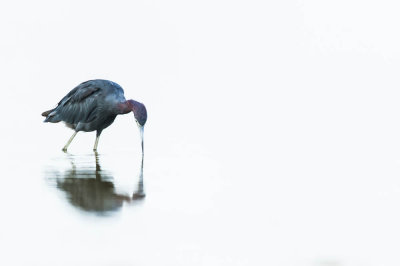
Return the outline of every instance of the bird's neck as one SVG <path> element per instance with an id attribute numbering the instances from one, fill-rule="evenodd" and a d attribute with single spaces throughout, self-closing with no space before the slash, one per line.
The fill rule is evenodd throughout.
<path id="1" fill-rule="evenodd" d="M 132 103 L 131 105 L 130 101 L 126 101 L 124 102 L 118 103 L 118 110 L 120 114 L 126 114 L 132 111 L 133 110 Z"/>

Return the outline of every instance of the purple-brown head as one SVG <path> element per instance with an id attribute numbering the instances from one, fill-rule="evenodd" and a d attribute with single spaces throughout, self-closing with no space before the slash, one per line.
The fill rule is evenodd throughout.
<path id="1" fill-rule="evenodd" d="M 134 114 L 135 118 L 139 125 L 143 127 L 145 124 L 147 120 L 147 111 L 144 105 L 141 103 L 134 100 L 128 100 L 129 107 L 130 107 Z"/>

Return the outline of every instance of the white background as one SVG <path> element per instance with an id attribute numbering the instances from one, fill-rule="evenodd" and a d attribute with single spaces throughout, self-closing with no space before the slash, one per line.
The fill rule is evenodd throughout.
<path id="1" fill-rule="evenodd" d="M 320 266 L 365 265 L 399 265 L 400 231 L 400 178 L 399 73 L 400 63 L 399 6 L 397 1 L 116 1 L 39 1 L 1 1 L 0 6 L 0 42 L 1 184 L 0 248 L 6 254 L 0 258 L 1 265 L 316 265 Z M 43 181 L 42 173 L 51 160 L 49 153 L 58 153 L 73 132 L 61 125 L 43 124 L 40 113 L 53 107 L 68 91 L 81 82 L 95 78 L 111 79 L 125 88 L 125 96 L 146 103 L 149 117 L 145 132 L 147 197 L 144 204 L 137 208 L 128 206 L 115 218 L 99 219 L 77 213 Z M 98 150 L 114 159 L 109 168 L 124 172 L 120 155 L 125 151 L 140 153 L 139 136 L 130 114 L 117 119 L 102 135 Z M 71 146 L 71 153 L 88 152 L 92 147 L 95 135 L 80 133 Z M 131 226 L 135 227 L 135 237 L 130 235 Z"/>

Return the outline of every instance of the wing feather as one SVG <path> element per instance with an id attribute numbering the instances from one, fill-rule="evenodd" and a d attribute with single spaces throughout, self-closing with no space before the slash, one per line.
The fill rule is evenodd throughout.
<path id="1" fill-rule="evenodd" d="M 48 117 L 48 122 L 59 121 L 63 121 L 70 124 L 75 125 L 79 123 L 87 123 L 93 121 L 96 117 L 96 111 L 98 108 L 96 99 L 101 93 L 101 87 L 97 86 L 96 82 L 90 81 L 82 83 L 69 92 L 58 104 L 58 105 L 54 110 L 54 115 Z"/>

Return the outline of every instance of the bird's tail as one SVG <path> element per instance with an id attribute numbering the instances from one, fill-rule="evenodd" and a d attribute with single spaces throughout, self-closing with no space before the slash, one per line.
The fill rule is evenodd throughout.
<path id="1" fill-rule="evenodd" d="M 41 114 L 42 116 L 46 117 L 53 111 L 55 110 L 53 109 L 46 111 Z"/>
<path id="2" fill-rule="evenodd" d="M 42 117 L 43 116 L 47 118 L 43 121 L 46 122 L 50 122 L 55 123 L 60 122 L 60 120 L 56 118 L 54 113 L 52 113 L 55 109 L 56 108 L 49 110 L 42 113 Z"/>

